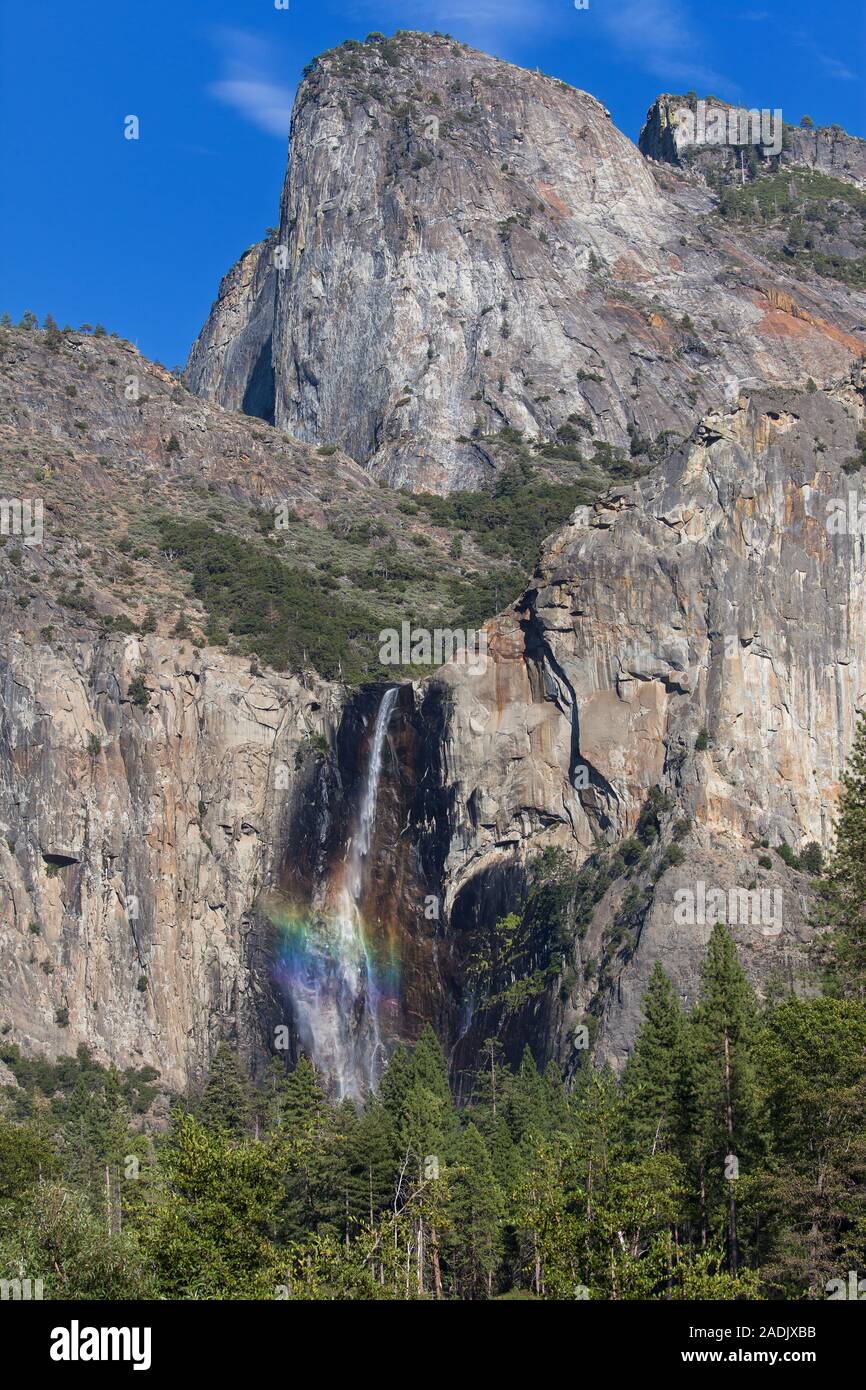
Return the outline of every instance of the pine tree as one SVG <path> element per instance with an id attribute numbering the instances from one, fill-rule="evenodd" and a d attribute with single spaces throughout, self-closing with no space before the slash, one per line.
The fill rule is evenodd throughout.
<path id="1" fill-rule="evenodd" d="M 848 769 L 844 776 L 837 823 L 835 851 L 823 887 L 819 924 L 831 927 L 830 940 L 821 942 L 829 990 L 838 996 L 866 1001 L 866 714 L 858 723 Z"/>
<path id="2" fill-rule="evenodd" d="M 279 1112 L 281 1125 L 291 1132 L 302 1130 L 310 1133 L 315 1132 L 326 1110 L 326 1099 L 317 1071 L 309 1059 L 303 1056 L 285 1079 L 279 1094 Z"/>
<path id="3" fill-rule="evenodd" d="M 713 927 L 703 968 L 699 1000 L 691 1019 L 691 1065 L 697 1088 L 697 1131 L 699 1179 L 704 1220 L 715 1221 L 726 1208 L 726 1232 L 729 1272 L 736 1276 L 738 1269 L 737 1188 L 740 1165 L 760 1152 L 758 1100 L 753 1053 L 757 1036 L 757 1008 L 754 994 L 740 965 L 734 940 L 721 923 Z"/>
<path id="4" fill-rule="evenodd" d="M 495 1179 L 500 1189 L 508 1199 L 519 1180 L 521 1172 L 521 1164 L 519 1152 L 513 1140 L 505 1114 L 499 1113 L 489 1141 L 489 1149 Z"/>
<path id="5" fill-rule="evenodd" d="M 443 1101 L 451 1102 L 447 1063 L 434 1030 L 428 1022 L 414 1047 L 410 1058 L 410 1073 L 413 1081 L 439 1097 Z"/>
<path id="6" fill-rule="evenodd" d="M 570 1127 L 572 1116 L 567 1093 L 560 1070 L 555 1061 L 551 1059 L 546 1066 L 543 1074 L 541 1091 L 547 1128 L 548 1132 L 565 1131 Z"/>
<path id="7" fill-rule="evenodd" d="M 683 1035 L 683 1014 L 674 989 L 660 962 L 655 962 L 642 1003 L 644 1021 L 624 1073 L 624 1085 L 630 1112 L 631 1131 L 635 1139 L 648 1151 L 669 1146 L 675 1132 L 679 1107 L 678 1095 Z"/>
<path id="8" fill-rule="evenodd" d="M 357 1134 L 359 1119 L 353 1100 L 346 1096 L 329 1115 L 327 1124 L 319 1136 L 321 1141 L 320 1168 L 320 1190 L 317 1194 L 316 1205 L 318 1219 L 339 1230 L 344 1240 L 349 1241 L 358 1214 L 354 1196 L 352 1153 Z"/>
<path id="9" fill-rule="evenodd" d="M 379 1097 L 394 1123 L 399 1124 L 403 1112 L 406 1096 L 413 1083 L 413 1075 L 410 1068 L 409 1055 L 406 1047 L 400 1044 L 393 1052 L 382 1078 L 379 1089 Z"/>
<path id="10" fill-rule="evenodd" d="M 461 1135 L 457 1148 L 455 1165 L 451 1175 L 451 1205 L 452 1233 L 448 1248 L 448 1262 L 454 1278 L 457 1297 L 473 1299 L 492 1295 L 495 1276 L 501 1258 L 503 1199 L 495 1179 L 490 1155 L 482 1137 L 475 1125 L 470 1123 Z"/>
<path id="11" fill-rule="evenodd" d="M 525 1045 L 519 1069 L 509 1084 L 506 1103 L 506 1111 L 514 1140 L 518 1143 L 531 1134 L 542 1135 L 549 1133 L 551 1128 L 546 1100 L 545 1089 L 530 1048 Z"/>
<path id="12" fill-rule="evenodd" d="M 44 320 L 44 340 L 45 346 L 51 350 L 56 350 L 61 344 L 63 340 L 60 331 L 56 322 L 51 314 L 47 313 Z"/>
<path id="13" fill-rule="evenodd" d="M 866 1011 L 857 1001 L 822 998 L 807 1000 L 791 997 L 771 1012 L 760 1045 L 758 1057 L 761 1080 L 767 1097 L 772 1150 L 756 1200 L 765 1225 L 769 1216 L 771 1247 L 766 1257 L 767 1276 L 784 1297 L 825 1297 L 826 1280 L 861 1263 L 866 1239 L 866 1194 L 862 1180 L 866 1165 Z"/>
<path id="14" fill-rule="evenodd" d="M 350 1176 L 351 1212 L 359 1221 L 362 1217 L 372 1223 L 380 1213 L 390 1207 L 393 1201 L 398 1167 L 398 1140 L 389 1113 L 377 1099 L 370 1098 L 359 1121 L 347 1159 Z"/>
<path id="15" fill-rule="evenodd" d="M 276 1134 L 281 1152 L 283 1196 L 279 1219 L 279 1229 L 284 1241 L 298 1240 L 315 1228 L 330 1200 L 333 1215 L 333 1191 L 327 1188 L 329 1129 L 334 1117 L 329 1109 L 315 1068 L 307 1058 L 301 1057 L 294 1069 L 281 1084 L 275 1105 L 278 1120 Z"/>
<path id="16" fill-rule="evenodd" d="M 213 1060 L 209 1078 L 196 1109 L 197 1119 L 208 1129 L 238 1135 L 248 1132 L 252 1126 L 253 1108 L 250 1083 L 241 1074 L 236 1055 L 226 1042 L 220 1042 Z"/>

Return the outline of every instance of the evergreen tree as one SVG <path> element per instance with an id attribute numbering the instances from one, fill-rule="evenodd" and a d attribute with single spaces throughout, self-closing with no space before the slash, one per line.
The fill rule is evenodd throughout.
<path id="1" fill-rule="evenodd" d="M 434 1030 L 428 1022 L 412 1051 L 410 1062 L 410 1074 L 414 1084 L 420 1085 L 450 1105 L 451 1099 L 447 1063 Z"/>
<path id="2" fill-rule="evenodd" d="M 691 1068 L 695 1087 L 698 1176 L 703 1223 L 713 1226 L 721 1220 L 725 1224 L 729 1272 L 736 1276 L 739 1264 L 739 1243 L 737 1227 L 737 1199 L 740 1166 L 760 1154 L 759 1105 L 754 1059 L 757 1030 L 757 1009 L 755 997 L 740 965 L 734 941 L 725 927 L 717 923 L 712 930 L 702 974 L 699 1000 L 691 1019 Z"/>
<path id="3" fill-rule="evenodd" d="M 333 1115 L 329 1109 L 315 1067 L 303 1056 L 280 1086 L 275 1102 L 278 1121 L 276 1132 L 281 1156 L 283 1196 L 278 1215 L 278 1229 L 284 1241 L 298 1241 L 306 1233 L 315 1230 L 320 1219 L 328 1209 L 334 1218 L 334 1178 L 333 1155 L 328 1153 Z M 329 1166 L 331 1186 L 329 1192 L 327 1180 Z"/>
<path id="4" fill-rule="evenodd" d="M 250 1083 L 242 1076 L 235 1054 L 226 1042 L 220 1042 L 214 1057 L 208 1081 L 195 1111 L 199 1122 L 208 1129 L 236 1135 L 248 1132 L 252 1126 L 253 1108 Z"/>
<path id="5" fill-rule="evenodd" d="M 636 1140 L 648 1149 L 669 1147 L 675 1133 L 677 1122 L 682 1061 L 683 1017 L 681 1008 L 673 987 L 660 962 L 655 962 L 641 1006 L 644 1020 L 624 1073 L 624 1082 L 629 1111 L 631 1131 Z"/>
<path id="6" fill-rule="evenodd" d="M 156 1276 L 161 1297 L 173 1299 L 190 1297 L 248 1299 L 272 1297 L 280 1259 L 271 1237 L 281 1193 L 282 1154 L 275 1141 L 232 1136 L 221 1122 L 206 1127 L 190 1114 L 181 1114 L 158 1156 L 159 1181 L 155 1200 L 138 1236 Z"/>
<path id="7" fill-rule="evenodd" d="M 379 1097 L 394 1123 L 399 1124 L 403 1112 L 406 1096 L 413 1082 L 413 1074 L 410 1067 L 408 1049 L 401 1043 L 395 1049 L 384 1072 L 379 1089 Z"/>
<path id="8" fill-rule="evenodd" d="M 513 1140 L 508 1122 L 504 1114 L 498 1113 L 489 1143 L 489 1150 L 495 1179 L 501 1191 L 508 1197 L 514 1189 L 520 1177 L 521 1163 L 518 1149 Z"/>
<path id="9" fill-rule="evenodd" d="M 866 1012 L 857 1001 L 826 998 L 804 1000 L 792 997 L 776 1008 L 769 1017 L 758 1051 L 758 1064 L 767 1100 L 773 1147 L 755 1200 L 765 1224 L 769 1217 L 771 1242 L 764 1264 L 775 1293 L 790 1297 L 825 1297 L 826 1282 L 841 1271 L 861 1266 L 866 1245 L 866 1190 L 862 1181 L 866 1166 Z"/>
<path id="10" fill-rule="evenodd" d="M 561 1072 L 556 1062 L 551 1059 L 548 1063 L 542 1076 L 541 1093 L 546 1126 L 549 1132 L 565 1131 L 570 1127 L 572 1116 L 566 1091 Z"/>
<path id="11" fill-rule="evenodd" d="M 309 1059 L 302 1056 L 279 1088 L 277 1112 L 279 1124 L 292 1133 L 301 1130 L 308 1133 L 316 1131 L 326 1111 L 326 1098 L 317 1071 Z"/>
<path id="12" fill-rule="evenodd" d="M 495 1276 L 501 1258 L 503 1207 L 502 1195 L 495 1180 L 490 1154 L 478 1129 L 471 1122 L 461 1135 L 457 1148 L 455 1165 L 451 1175 L 451 1207 L 452 1233 L 448 1248 L 448 1260 L 458 1297 L 473 1299 L 492 1294 Z"/>
<path id="13" fill-rule="evenodd" d="M 358 1122 L 347 1157 L 349 1175 L 350 1209 L 355 1220 L 367 1219 L 372 1224 L 378 1215 L 392 1205 L 395 1190 L 398 1167 L 398 1151 L 397 1136 L 389 1114 L 378 1100 L 370 1098 Z"/>
<path id="14" fill-rule="evenodd" d="M 354 1189 L 352 1155 L 358 1127 L 358 1114 L 353 1101 L 346 1096 L 332 1111 L 320 1135 L 320 1190 L 317 1196 L 316 1207 L 319 1226 L 324 1223 L 335 1228 L 346 1239 L 350 1236 L 358 1215 Z"/>
<path id="15" fill-rule="evenodd" d="M 848 769 L 844 776 L 836 832 L 835 850 L 823 888 L 819 925 L 830 927 L 830 939 L 821 943 L 828 985 L 833 994 L 866 1002 L 866 714 L 859 719 Z"/>
<path id="16" fill-rule="evenodd" d="M 551 1128 L 544 1085 L 540 1076 L 530 1048 L 525 1045 L 519 1069 L 508 1087 L 506 1105 L 506 1111 L 514 1141 L 519 1143 L 530 1135 L 547 1135 Z"/>

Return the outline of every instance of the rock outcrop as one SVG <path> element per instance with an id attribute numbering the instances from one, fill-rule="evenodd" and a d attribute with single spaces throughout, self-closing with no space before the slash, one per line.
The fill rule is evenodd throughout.
<path id="1" fill-rule="evenodd" d="M 239 660 L 156 638 L 79 642 L 71 660 L 11 633 L 4 645 L 2 668 L 2 840 L 0 846 L 0 1010 L 6 1035 L 28 1053 L 58 1055 L 84 1042 L 98 1058 L 158 1069 L 167 1085 L 180 1088 L 203 1077 L 218 1039 L 229 1036 L 251 1062 L 261 1055 L 270 988 L 255 916 L 258 894 L 281 856 L 292 788 L 310 738 L 333 731 L 338 715 L 329 689 L 278 676 L 253 677 Z M 128 688 L 141 671 L 147 693 L 135 702 Z"/>
<path id="2" fill-rule="evenodd" d="M 740 167 L 739 148 L 726 144 L 705 144 L 698 132 L 695 119 L 699 99 L 694 95 L 662 94 L 649 108 L 639 136 L 639 148 L 645 156 L 657 161 L 736 175 Z M 800 168 L 821 172 L 859 187 L 866 187 L 866 140 L 850 135 L 838 126 L 816 128 L 784 124 L 781 147 L 776 163 L 779 168 Z M 743 131 L 742 148 L 754 147 L 761 158 L 769 163 L 773 156 L 764 156 L 760 134 L 760 112 L 756 109 Z M 704 101 L 705 112 L 710 109 L 741 113 L 747 110 L 709 96 Z M 741 134 L 739 119 L 736 133 Z"/>
<path id="3" fill-rule="evenodd" d="M 274 417 L 274 393 L 272 355 L 272 341 L 276 292 L 275 237 L 271 235 L 248 250 L 223 278 L 216 301 L 206 323 L 190 351 L 186 372 L 190 386 L 197 394 L 230 410 L 237 410 L 272 422 Z"/>
<path id="4" fill-rule="evenodd" d="M 599 846 L 631 836 L 654 786 L 666 797 L 668 831 L 679 819 L 692 827 L 678 857 L 644 895 L 624 957 L 604 937 L 622 906 L 625 883 L 610 888 L 579 951 L 583 960 L 613 961 L 601 1015 L 600 1054 L 621 1063 L 635 1038 L 642 990 L 657 958 L 692 999 L 712 920 L 678 924 L 674 910 L 677 890 L 697 886 L 783 894 L 778 922 L 732 922 L 755 984 L 800 976 L 808 939 L 805 879 L 762 851 L 763 845 L 831 844 L 835 802 L 857 715 L 866 708 L 866 596 L 862 499 L 841 465 L 852 453 L 863 418 L 863 375 L 835 394 L 758 392 L 707 418 L 660 474 L 579 514 L 549 543 L 523 609 L 499 620 L 491 631 L 489 667 L 481 676 L 447 668 L 440 677 L 452 690 L 453 715 L 446 737 L 446 763 L 459 793 L 446 884 L 451 912 L 476 877 L 503 871 L 548 844 L 566 848 L 580 862 Z M 568 1039 L 596 989 L 579 982 L 556 1023 L 560 1060 L 568 1065 Z"/>
<path id="5" fill-rule="evenodd" d="M 393 40 L 343 45 L 317 59 L 298 90 L 292 121 L 288 170 L 281 203 L 273 357 L 276 424 L 304 440 L 340 445 L 355 461 L 395 486 L 441 491 L 488 484 L 496 471 L 484 438 L 507 426 L 532 439 L 548 439 L 575 413 L 590 421 L 597 440 L 627 447 L 631 436 L 687 435 L 698 417 L 723 403 L 729 380 L 830 383 L 846 378 L 852 359 L 866 352 L 861 314 L 832 280 L 815 287 L 792 280 L 752 242 L 737 248 L 711 219 L 712 199 L 688 182 L 661 181 L 595 98 L 549 77 L 519 69 L 444 38 L 404 33 Z M 226 405 L 243 399 L 246 390 L 237 370 L 252 359 L 244 346 L 233 356 L 224 330 L 227 319 L 266 320 L 273 290 L 268 276 L 260 307 L 248 255 L 229 277 L 190 360 L 189 381 Z M 807 334 L 767 314 L 774 300 L 799 305 L 813 326 Z M 214 344 L 203 372 L 202 345 Z"/>

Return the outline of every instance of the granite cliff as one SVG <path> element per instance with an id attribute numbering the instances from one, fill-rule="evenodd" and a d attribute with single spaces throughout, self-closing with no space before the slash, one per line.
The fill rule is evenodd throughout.
<path id="1" fill-rule="evenodd" d="M 193 389 L 231 408 L 244 399 L 271 316 L 275 423 L 302 439 L 340 446 L 361 465 L 394 485 L 439 491 L 488 485 L 497 470 L 484 438 L 506 426 L 543 439 L 578 413 L 608 445 L 626 447 L 633 432 L 645 438 L 688 433 L 697 417 L 721 404 L 732 380 L 804 383 L 837 381 L 864 349 L 863 317 L 835 283 L 802 284 L 744 228 L 733 242 L 702 183 L 657 173 L 594 97 L 554 79 L 514 67 L 445 38 L 406 33 L 392 40 L 343 45 L 315 60 L 297 92 L 276 238 L 249 250 L 228 277 L 190 357 L 186 376 Z M 269 257 L 275 276 L 260 270 Z"/>
<path id="2" fill-rule="evenodd" d="M 85 1042 L 101 1059 L 156 1067 L 173 1087 L 201 1080 L 219 1037 L 230 1037 L 258 1070 L 284 1024 L 299 1047 L 291 974 L 273 968 L 283 927 L 297 967 L 297 922 L 314 920 L 365 821 L 364 877 L 351 896 L 393 969 L 380 1023 L 387 1042 L 435 1021 L 459 1078 L 491 1034 L 572 1071 L 585 1060 L 585 1029 L 601 1057 L 620 1065 L 639 1026 L 641 989 L 660 958 L 684 998 L 693 999 L 710 920 L 679 910 L 696 886 L 750 896 L 732 928 L 749 974 L 763 992 L 782 979 L 809 989 L 810 878 L 796 857 L 809 843 L 829 848 L 840 775 L 866 695 L 863 508 L 866 299 L 857 284 L 800 254 L 780 258 L 775 227 L 721 215 L 719 193 L 700 171 L 665 162 L 657 141 L 642 155 L 591 96 L 436 37 L 407 35 L 336 49 L 313 63 L 297 95 L 279 227 L 229 271 L 181 381 L 115 338 L 28 328 L 0 330 L 0 439 L 3 498 L 0 715 L 0 1029 L 26 1052 L 57 1055 Z M 470 591 L 485 605 L 486 663 L 388 671 L 376 663 L 380 629 L 409 622 L 454 628 Z M 552 512 L 536 566 L 515 560 L 500 588 L 487 582 L 512 542 L 475 527 L 457 490 L 490 486 L 501 505 L 533 476 Z M 508 979 L 479 966 L 498 919 L 519 918 Z M 16 529 L 14 499 L 44 502 L 44 537 Z M 400 685 L 384 731 L 377 715 L 392 684 Z M 370 778 L 377 723 L 383 746 Z"/>

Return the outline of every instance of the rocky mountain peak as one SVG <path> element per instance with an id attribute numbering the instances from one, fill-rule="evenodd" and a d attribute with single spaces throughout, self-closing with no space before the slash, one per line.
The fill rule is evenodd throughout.
<path id="1" fill-rule="evenodd" d="M 487 485 L 497 473 L 489 441 L 509 429 L 542 447 L 576 415 L 605 447 L 627 452 L 634 438 L 685 437 L 701 414 L 721 404 L 732 381 L 839 381 L 864 349 L 847 301 L 831 281 L 802 285 L 747 231 L 734 249 L 708 191 L 662 176 L 613 122 L 597 99 L 556 79 L 520 69 L 442 37 L 405 33 L 332 49 L 310 65 L 296 97 L 278 232 L 246 253 L 228 277 L 190 357 L 187 375 L 192 389 L 221 404 L 258 413 L 304 441 L 338 445 L 367 470 L 392 485 L 440 492 Z M 657 108 L 669 131 L 671 98 Z M 644 142 L 660 151 L 662 136 Z"/>

